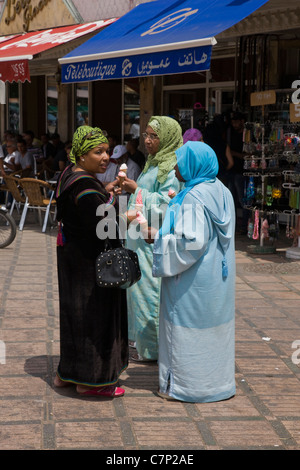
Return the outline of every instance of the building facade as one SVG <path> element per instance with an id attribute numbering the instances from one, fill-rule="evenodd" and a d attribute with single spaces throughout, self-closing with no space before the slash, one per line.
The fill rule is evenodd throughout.
<path id="1" fill-rule="evenodd" d="M 126 134 L 125 115 L 132 121 L 140 114 L 142 127 L 152 114 L 164 114 L 173 116 L 185 127 L 193 126 L 199 115 L 205 114 L 208 119 L 217 114 L 238 110 L 244 111 L 253 119 L 260 119 L 261 111 L 259 107 L 251 108 L 250 101 L 251 93 L 266 90 L 276 90 L 276 102 L 264 110 L 272 120 L 290 121 L 289 108 L 293 82 L 299 78 L 300 42 L 300 8 L 298 0 L 289 0 L 288 8 L 283 0 L 269 0 L 264 6 L 238 24 L 217 36 L 217 45 L 213 47 L 210 71 L 165 76 L 88 82 L 62 85 L 58 60 L 92 35 L 95 31 L 46 50 L 33 56 L 29 61 L 30 81 L 5 82 L 5 97 L 0 105 L 0 126 L 1 136 L 7 127 L 18 133 L 31 128 L 38 137 L 45 132 L 58 132 L 63 140 L 70 139 L 75 128 L 83 123 L 101 127 L 123 143 Z M 141 2 L 129 0 L 87 0 L 83 2 L 79 0 L 29 0 L 25 2 L 7 0 L 0 2 L 0 35 L 2 40 L 12 35 L 26 36 L 30 32 L 82 24 L 102 20 L 113 20 L 125 14 Z"/>

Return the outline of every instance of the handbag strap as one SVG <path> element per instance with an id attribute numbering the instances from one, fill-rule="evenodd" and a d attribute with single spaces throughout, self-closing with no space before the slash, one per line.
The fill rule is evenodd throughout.
<path id="1" fill-rule="evenodd" d="M 109 238 L 106 238 L 104 244 L 104 251 L 108 251 L 108 250 L 112 249 L 112 247 L 111 242 Z M 119 226 L 117 221 L 115 221 L 117 229 L 118 239 L 120 242 L 121 247 L 124 248 L 124 241 L 122 238 L 121 240 Z"/>

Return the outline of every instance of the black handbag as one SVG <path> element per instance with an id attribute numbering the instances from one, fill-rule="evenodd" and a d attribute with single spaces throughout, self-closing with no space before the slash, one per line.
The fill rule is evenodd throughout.
<path id="1" fill-rule="evenodd" d="M 96 263 L 96 282 L 99 287 L 110 288 L 127 288 L 131 286 L 141 279 L 141 274 L 138 257 L 134 251 L 126 248 L 122 245 L 116 248 L 111 248 L 109 241 L 106 241 L 104 251 L 97 256 Z"/>

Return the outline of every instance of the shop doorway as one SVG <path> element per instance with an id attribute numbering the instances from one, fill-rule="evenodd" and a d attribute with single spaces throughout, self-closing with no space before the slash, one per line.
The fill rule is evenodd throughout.
<path id="1" fill-rule="evenodd" d="M 194 122 L 194 110 L 195 106 L 205 109 L 205 89 L 203 88 L 201 89 L 179 90 L 165 91 L 164 96 L 164 105 L 163 103 L 164 114 L 174 118 L 178 121 L 182 128 L 184 133 L 186 129 L 194 127 L 198 124 Z"/>

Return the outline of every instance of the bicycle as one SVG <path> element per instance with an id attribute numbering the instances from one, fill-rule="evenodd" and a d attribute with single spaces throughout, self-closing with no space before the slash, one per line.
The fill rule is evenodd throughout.
<path id="1" fill-rule="evenodd" d="M 9 214 L 8 210 L 4 206 L 0 206 L 0 249 L 9 246 L 14 240 L 16 236 L 17 230 L 16 222 L 15 221 L 13 217 Z"/>

